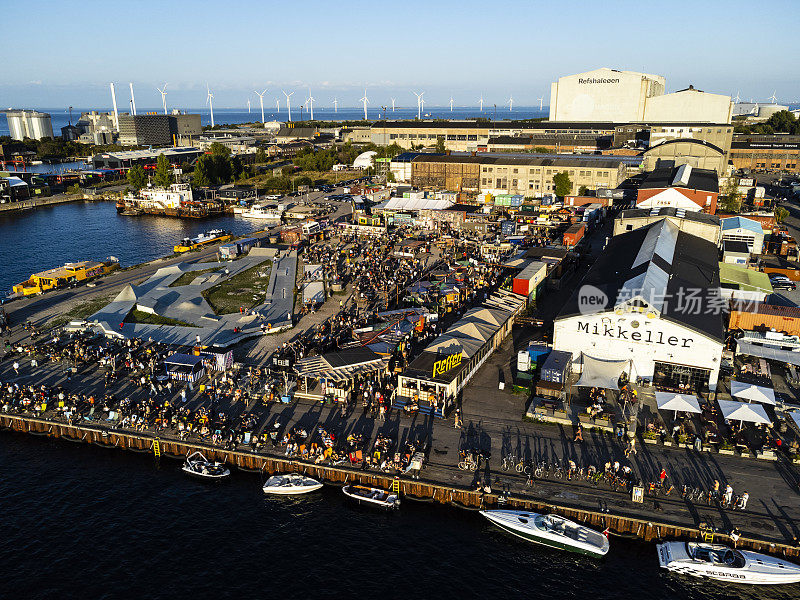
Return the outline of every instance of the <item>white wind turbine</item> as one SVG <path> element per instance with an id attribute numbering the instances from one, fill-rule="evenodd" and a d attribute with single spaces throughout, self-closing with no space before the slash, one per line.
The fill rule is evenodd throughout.
<path id="1" fill-rule="evenodd" d="M 480 106 L 480 112 L 484 111 L 483 110 L 483 106 L 484 100 L 482 95 L 481 95 L 479 100 Z"/>
<path id="2" fill-rule="evenodd" d="M 137 114 L 133 86 L 132 82 L 129 82 L 129 85 L 131 94 L 131 98 L 130 102 L 132 114 L 133 115 L 135 116 Z"/>
<path id="3" fill-rule="evenodd" d="M 776 91 L 774 91 L 772 96 L 767 99 L 771 100 L 772 104 L 777 104 L 776 93 Z"/>
<path id="4" fill-rule="evenodd" d="M 543 110 L 543 97 L 538 98 L 540 106 L 540 111 Z"/>
<path id="5" fill-rule="evenodd" d="M 280 111 L 280 105 L 279 98 L 276 98 L 276 110 L 278 114 Z"/>
<path id="6" fill-rule="evenodd" d="M 311 93 L 311 89 L 309 87 L 309 96 L 307 100 L 310 112 L 310 118 L 313 122 L 314 119 L 313 106 L 314 99 Z"/>
<path id="7" fill-rule="evenodd" d="M 267 91 L 267 89 L 265 89 L 261 92 L 256 91 L 254 92 L 258 97 L 259 95 L 260 103 L 262 121 L 262 125 L 265 122 L 264 113 L 263 98 Z"/>
<path id="8" fill-rule="evenodd" d="M 251 102 L 249 98 L 247 100 L 248 113 L 250 114 L 251 112 Z"/>
<path id="9" fill-rule="evenodd" d="M 736 104 L 740 103 L 740 95 L 738 90 L 736 94 L 737 95 L 733 98 L 733 102 Z"/>
<path id="10" fill-rule="evenodd" d="M 509 110 L 510 112 L 513 111 L 513 94 L 509 99 L 507 103 L 509 106 Z"/>
<path id="11" fill-rule="evenodd" d="M 166 99 L 166 88 L 168 84 L 165 82 L 163 89 L 157 88 L 156 88 L 160 93 L 162 97 L 162 101 L 164 113 L 165 115 L 167 114 Z"/>
<path id="12" fill-rule="evenodd" d="M 364 92 L 364 96 L 359 100 L 362 102 L 364 110 L 364 120 L 368 120 L 367 105 L 369 101 L 366 94 L 366 88 L 365 88 Z"/>
<path id="13" fill-rule="evenodd" d="M 336 114 L 338 111 L 338 99 L 335 97 L 333 100 L 334 110 Z"/>
<path id="14" fill-rule="evenodd" d="M 288 93 L 282 90 L 282 93 L 285 95 L 286 99 L 287 108 L 288 114 L 288 121 L 291 121 L 291 111 L 290 100 L 291 94 L 292 96 L 294 92 Z"/>
<path id="15" fill-rule="evenodd" d="M 417 98 L 418 112 L 418 119 L 421 119 L 421 114 L 422 96 L 424 92 L 421 93 L 411 92 L 414 93 Z"/>
<path id="16" fill-rule="evenodd" d="M 215 125 L 213 109 L 213 100 L 214 96 L 210 89 L 210 88 L 207 82 L 207 102 L 210 108 L 211 126 L 214 127 Z"/>
<path id="17" fill-rule="evenodd" d="M 392 112 L 395 112 L 395 98 L 391 98 L 392 106 Z"/>
<path id="18" fill-rule="evenodd" d="M 453 103 L 454 101 L 452 96 L 451 96 L 449 101 L 450 107 L 450 112 L 453 112 Z"/>

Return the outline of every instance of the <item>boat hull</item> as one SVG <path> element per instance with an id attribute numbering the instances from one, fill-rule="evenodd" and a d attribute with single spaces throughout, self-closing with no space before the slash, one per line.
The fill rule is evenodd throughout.
<path id="1" fill-rule="evenodd" d="M 270 495 L 282 495 L 282 496 L 307 494 L 318 490 L 322 488 L 323 484 L 310 478 L 305 478 L 303 485 L 270 485 L 270 482 L 277 481 L 272 476 L 263 487 L 263 493 Z M 281 476 L 280 480 L 284 480 Z"/>
<path id="2" fill-rule="evenodd" d="M 605 556 L 607 550 L 604 552 L 600 550 L 592 550 L 586 547 L 571 544 L 543 535 L 534 529 L 513 527 L 506 523 L 501 519 L 494 517 L 490 512 L 482 511 L 480 512 L 493 524 L 502 530 L 526 541 L 555 549 L 566 551 L 577 554 L 599 558 Z"/>

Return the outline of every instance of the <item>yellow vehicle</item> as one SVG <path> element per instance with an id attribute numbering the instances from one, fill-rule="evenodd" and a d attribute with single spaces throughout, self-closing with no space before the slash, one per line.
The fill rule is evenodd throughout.
<path id="1" fill-rule="evenodd" d="M 51 289 L 63 287 L 100 276 L 111 272 L 119 267 L 118 259 L 111 258 L 105 261 L 86 261 L 67 263 L 63 266 L 55 268 L 34 274 L 27 280 L 12 287 L 14 293 L 25 296 L 39 294 Z"/>
<path id="2" fill-rule="evenodd" d="M 212 244 L 226 242 L 232 239 L 231 235 L 223 230 L 218 229 L 202 233 L 194 238 L 185 238 L 178 244 L 174 245 L 174 252 L 179 253 L 187 252 L 193 250 Z"/>

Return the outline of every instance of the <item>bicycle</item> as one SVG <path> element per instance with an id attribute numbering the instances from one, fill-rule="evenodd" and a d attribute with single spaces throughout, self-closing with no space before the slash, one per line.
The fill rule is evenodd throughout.
<path id="1" fill-rule="evenodd" d="M 501 469 L 504 471 L 508 471 L 511 469 L 515 468 L 516 462 L 515 457 L 510 454 L 507 455 L 502 458 Z"/>
<path id="2" fill-rule="evenodd" d="M 517 463 L 515 468 L 517 473 L 524 474 L 530 476 L 532 472 L 532 468 L 531 461 L 523 459 Z"/>
<path id="3" fill-rule="evenodd" d="M 542 478 L 547 472 L 547 466 L 545 462 L 541 462 L 537 464 L 534 470 L 534 474 L 536 478 Z"/>

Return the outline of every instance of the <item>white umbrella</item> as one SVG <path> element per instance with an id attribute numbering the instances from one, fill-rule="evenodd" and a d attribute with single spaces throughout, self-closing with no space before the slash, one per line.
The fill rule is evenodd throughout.
<path id="1" fill-rule="evenodd" d="M 766 413 L 764 407 L 758 404 L 750 404 L 736 401 L 720 400 L 718 398 L 718 403 L 725 419 L 743 422 L 750 422 L 762 424 L 770 424 L 771 422 Z"/>
<path id="2" fill-rule="evenodd" d="M 701 413 L 702 409 L 700 408 L 698 399 L 692 395 L 663 392 L 655 392 L 657 404 L 659 410 L 670 410 L 684 412 Z"/>
<path id="3" fill-rule="evenodd" d="M 773 389 L 743 382 L 731 380 L 731 396 L 750 401 L 755 401 L 764 404 L 775 405 L 776 401 Z"/>

